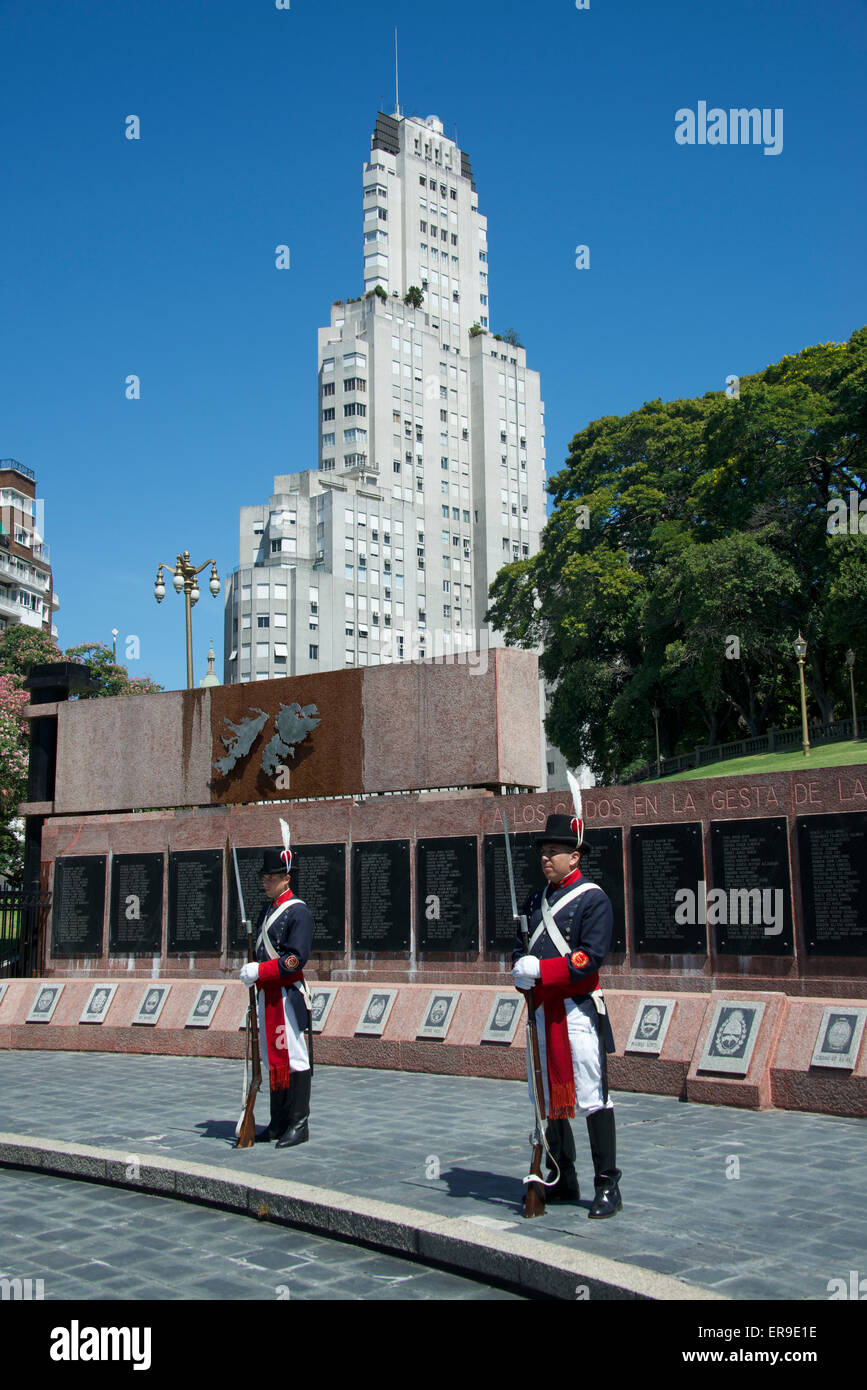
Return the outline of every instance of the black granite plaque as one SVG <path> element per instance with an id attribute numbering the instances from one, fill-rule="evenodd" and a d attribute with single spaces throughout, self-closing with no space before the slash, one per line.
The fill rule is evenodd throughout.
<path id="1" fill-rule="evenodd" d="M 102 953 L 106 876 L 106 855 L 61 857 L 55 860 L 52 923 L 52 955 L 57 957 L 87 955 L 98 955 Z"/>
<path id="2" fill-rule="evenodd" d="M 409 949 L 411 908 L 410 885 L 410 846 L 408 840 L 361 842 L 352 846 L 352 939 L 354 948 L 360 952 L 383 951 L 404 951 Z"/>
<path id="3" fill-rule="evenodd" d="M 161 950 L 164 876 L 164 857 L 160 852 L 136 855 L 115 855 L 112 859 L 109 950 L 114 953 L 159 955 Z"/>
<path id="4" fill-rule="evenodd" d="M 222 882 L 224 855 L 223 850 L 196 850 L 169 853 L 168 951 L 186 954 L 202 953 L 215 954 L 220 953 L 222 930 Z"/>
<path id="5" fill-rule="evenodd" d="M 419 840 L 417 847 L 416 883 L 417 903 L 417 938 L 419 951 L 475 952 L 479 950 L 477 844 L 476 837 L 455 837 Z"/>
<path id="6" fill-rule="evenodd" d="M 484 836 L 483 846 L 485 903 L 484 911 L 485 929 L 485 951 L 509 955 L 516 944 L 516 931 L 513 919 L 504 834 Z M 532 892 L 545 885 L 538 848 L 533 843 L 533 835 L 528 831 L 509 836 L 515 883 L 516 906 L 519 912 L 525 898 Z"/>
<path id="7" fill-rule="evenodd" d="M 636 827 L 630 830 L 632 867 L 631 873 L 632 901 L 631 916 L 635 951 L 641 953 L 668 954 L 707 954 L 707 926 L 700 920 L 704 914 L 704 876 L 701 827 L 697 822 Z"/>
<path id="8" fill-rule="evenodd" d="M 707 921 L 720 954 L 751 955 L 785 955 L 793 953 L 793 933 L 787 823 L 786 818 L 758 818 L 711 823 L 711 856 L 714 888 L 708 890 Z"/>
<path id="9" fill-rule="evenodd" d="M 618 827 L 585 829 L 581 853 L 580 869 L 583 878 L 594 883 L 604 890 L 612 902 L 614 921 L 610 953 L 626 952 L 625 898 L 622 829 Z"/>
<path id="10" fill-rule="evenodd" d="M 264 848 L 238 848 L 236 852 L 245 910 L 254 932 L 261 909 L 269 903 L 264 891 L 261 868 L 264 855 Z M 228 947 L 230 951 L 239 951 L 245 956 L 247 952 L 247 935 L 242 925 L 233 858 L 230 848 L 227 865 L 228 885 Z M 290 884 L 295 892 L 294 879 Z"/>
<path id="11" fill-rule="evenodd" d="M 798 818 L 801 887 L 807 952 L 811 955 L 846 956 L 864 956 L 867 952 L 867 812 L 839 813 Z"/>
<path id="12" fill-rule="evenodd" d="M 324 844 L 299 845 L 293 852 L 291 885 L 294 892 L 308 906 L 313 918 L 314 928 L 312 952 L 331 951 L 344 953 L 346 937 L 346 845 L 341 842 Z"/>

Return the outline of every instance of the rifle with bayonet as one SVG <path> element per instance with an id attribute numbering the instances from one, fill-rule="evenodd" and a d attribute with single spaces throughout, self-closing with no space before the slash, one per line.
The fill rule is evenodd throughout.
<path id="1" fill-rule="evenodd" d="M 544 1133 L 547 1119 L 535 1009 L 532 990 L 520 991 L 525 996 L 527 1008 L 527 1023 L 526 1028 L 528 1073 L 534 1104 L 534 1129 L 530 1139 L 533 1149 L 530 1173 L 524 1180 L 526 1189 L 524 1207 L 525 1219 L 545 1215 L 545 1184 L 541 1164 L 543 1147 L 548 1149 Z M 513 919 L 522 941 L 524 954 L 529 954 L 529 930 L 527 916 L 518 914 L 508 828 L 505 813 L 503 813 L 506 853 Z"/>
<path id="2" fill-rule="evenodd" d="M 256 1096 L 261 1086 L 261 1065 L 258 1024 L 257 991 L 255 985 L 250 988 L 247 1020 L 244 1083 L 245 1098 L 243 1110 L 236 1126 L 236 1148 L 245 1148 L 255 1145 L 255 1129 L 254 1110 Z M 247 935 L 248 947 L 248 962 L 255 963 L 255 953 L 251 921 L 246 914 L 236 850 L 233 845 L 232 854 L 241 920 Z"/>

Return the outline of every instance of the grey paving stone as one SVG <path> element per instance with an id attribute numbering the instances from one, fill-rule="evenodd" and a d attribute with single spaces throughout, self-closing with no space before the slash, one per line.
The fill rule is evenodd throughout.
<path id="1" fill-rule="evenodd" d="M 528 1160 L 526 1099 L 524 1083 L 319 1067 L 314 1081 L 311 1144 L 279 1153 L 264 1144 L 238 1154 L 225 1134 L 208 1135 L 237 1111 L 237 1064 L 217 1059 L 113 1056 L 106 1054 L 40 1054 L 0 1053 L 0 1128 L 86 1142 L 97 1135 L 115 1135 L 114 1144 L 142 1156 L 180 1157 L 325 1185 L 449 1215 L 484 1215 L 512 1221 L 516 1230 L 542 1240 L 624 1259 L 636 1249 L 658 1257 L 662 1241 L 675 1233 L 693 1240 L 690 1268 L 717 1270 L 724 1260 L 758 1272 L 765 1298 L 786 1296 L 792 1269 L 806 1269 L 810 1260 L 856 1268 L 864 1245 L 864 1226 L 838 1219 L 841 1208 L 857 1208 L 862 1199 L 866 1122 L 787 1112 L 752 1112 L 680 1103 L 666 1096 L 615 1095 L 625 1210 L 608 1223 L 587 1222 L 585 1206 L 549 1209 L 548 1216 L 525 1227 L 520 1211 L 520 1177 Z M 66 1209 L 52 1237 L 90 1254 L 95 1209 L 90 1195 L 81 1222 Z M 185 1250 L 202 1237 L 184 1222 L 150 1224 L 151 1252 Z M 261 1233 L 236 1243 L 218 1223 L 210 1229 L 212 1255 L 268 1247 Z M 574 1123 L 582 1192 L 592 1193 L 586 1126 Z M 726 1180 L 723 1166 L 732 1152 L 741 1158 L 741 1178 Z M 441 1162 L 441 1180 L 432 1184 L 423 1178 L 430 1153 Z M 127 1212 L 122 1224 L 99 1230 L 102 1238 L 127 1236 Z M 133 1083 L 137 1101 L 134 1123 L 123 1121 Z M 31 1184 L 50 1181 L 61 1192 L 66 1180 L 19 1174 Z M 7 1211 L 0 1172 L 0 1223 L 7 1228 Z M 224 1215 L 196 1207 L 200 1216 L 219 1223 Z M 344 1140 L 357 1116 L 365 1132 Z M 153 1198 L 130 1193 L 144 1213 Z M 802 1210 L 819 1219 L 790 1220 Z M 267 1117 L 267 1104 L 260 1106 L 259 1124 Z M 179 1204 L 162 1198 L 169 1211 Z"/>

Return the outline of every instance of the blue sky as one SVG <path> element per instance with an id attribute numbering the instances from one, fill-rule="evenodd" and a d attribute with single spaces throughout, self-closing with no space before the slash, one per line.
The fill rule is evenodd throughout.
<path id="1" fill-rule="evenodd" d="M 582 11 L 570 0 L 441 0 L 435 4 L 293 0 L 286 11 L 265 0 L 6 0 L 0 4 L 0 51 L 4 210 L 0 223 L 3 331 L 0 352 L 0 453 L 36 471 L 61 607 L 56 618 L 63 647 L 82 642 L 139 637 L 141 657 L 128 668 L 172 688 L 185 684 L 183 602 L 171 591 L 159 609 L 152 594 L 156 565 L 187 547 L 197 565 L 213 555 L 223 576 L 238 563 L 238 507 L 267 499 L 274 473 L 316 467 L 316 329 L 328 321 L 331 300 L 361 294 L 361 173 L 378 107 L 394 104 L 393 29 L 399 30 L 401 106 L 407 114 L 437 114 L 469 155 L 488 226 L 492 331 L 518 328 L 546 401 L 549 472 L 560 469 L 573 434 L 598 416 L 627 413 L 649 399 L 697 396 L 815 342 L 845 339 L 865 321 L 864 73 L 867 68 L 867 8 L 862 0 L 735 0 L 593 1 Z M 675 111 L 706 106 L 783 109 L 783 152 L 765 156 L 762 146 L 676 144 Z M 193 616 L 197 681 L 212 634 L 222 669 L 222 604 L 204 591 Z M 276 270 L 274 248 L 291 248 L 291 270 Z M 141 379 L 141 400 L 125 400 L 125 378 Z M 123 135 L 129 114 L 141 118 L 140 140 Z M 579 243 L 590 247 L 590 269 L 574 266 Z"/>

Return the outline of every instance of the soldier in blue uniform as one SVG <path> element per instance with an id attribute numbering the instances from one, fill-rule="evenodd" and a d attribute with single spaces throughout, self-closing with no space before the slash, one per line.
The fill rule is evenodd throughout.
<path id="1" fill-rule="evenodd" d="M 561 1175 L 555 1187 L 547 1189 L 549 1201 L 577 1199 L 580 1195 L 575 1167 L 575 1146 L 570 1121 L 576 1106 L 586 1119 L 594 1168 L 595 1196 L 588 1215 L 595 1219 L 610 1217 L 621 1209 L 613 1103 L 608 1095 L 606 1053 L 615 1049 L 597 973 L 610 948 L 613 929 L 613 910 L 608 894 L 583 878 L 580 869 L 583 822 L 564 815 L 550 815 L 544 833 L 535 837 L 547 886 L 526 898 L 520 913 L 528 918 L 530 947 L 527 955 L 520 938 L 512 954 L 515 987 L 533 991 L 548 1116 L 546 1139 Z"/>
<path id="2" fill-rule="evenodd" d="M 271 1122 L 267 1129 L 256 1133 L 257 1142 L 275 1140 L 277 1149 L 307 1143 L 312 1066 L 311 1032 L 309 1026 L 309 991 L 302 972 L 312 949 L 313 921 L 309 909 L 290 889 L 291 850 L 265 849 L 262 869 L 264 890 L 270 901 L 257 919 L 256 962 L 243 965 L 239 974 L 246 987 L 258 987 L 259 1031 L 263 1069 L 270 1082 Z"/>

